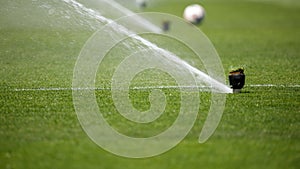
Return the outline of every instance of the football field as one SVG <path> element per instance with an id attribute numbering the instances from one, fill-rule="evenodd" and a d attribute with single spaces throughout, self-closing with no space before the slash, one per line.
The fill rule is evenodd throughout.
<path id="1" fill-rule="evenodd" d="M 236 168 L 253 169 L 300 169 L 300 4 L 295 0 L 214 0 L 200 1 L 206 11 L 206 16 L 202 24 L 198 26 L 212 42 L 220 57 L 226 76 L 231 66 L 245 66 L 246 84 L 241 93 L 235 94 L 226 94 L 226 103 L 222 118 L 217 129 L 207 142 L 200 144 L 198 138 L 209 109 L 211 95 L 207 92 L 199 92 L 201 101 L 198 115 L 194 126 L 186 137 L 177 146 L 162 154 L 149 158 L 135 159 L 120 157 L 110 153 L 97 145 L 87 136 L 79 122 L 73 104 L 72 89 L 73 73 L 76 62 L 82 48 L 96 30 L 76 27 L 77 21 L 69 18 L 67 23 L 59 14 L 59 6 L 55 10 L 47 7 L 47 2 L 37 10 L 31 10 L 30 6 L 38 1 L 2 0 L 0 4 L 0 169 L 97 169 L 137 169 L 141 168 L 150 169 L 232 169 Z M 111 97 L 110 85 L 112 66 L 116 64 L 113 57 L 103 62 L 98 71 L 103 73 L 97 76 L 95 92 L 99 108 L 103 110 L 103 117 L 118 131 L 132 137 L 150 137 L 165 130 L 173 124 L 180 108 L 179 89 L 166 87 L 161 90 L 167 95 L 166 113 L 155 122 L 148 124 L 136 124 L 119 115 Z M 148 0 L 148 6 L 142 11 L 168 13 L 181 17 L 184 9 L 187 5 L 200 2 L 195 0 Z M 151 88 L 138 88 L 129 92 L 133 107 L 142 111 L 149 109 L 150 105 L 148 98 Z M 145 72 L 145 76 L 137 77 L 133 83 L 157 85 L 151 83 L 151 77 L 168 86 L 177 85 L 171 80 L 163 81 L 170 76 L 160 72 Z M 171 49 L 176 47 L 166 39 L 164 46 Z M 129 4 L 123 4 L 132 10 L 141 12 L 141 10 Z M 49 10 L 47 15 L 39 15 L 45 9 Z M 114 57 L 119 51 L 115 51 L 109 54 Z M 181 32 L 186 35 L 191 32 Z"/>

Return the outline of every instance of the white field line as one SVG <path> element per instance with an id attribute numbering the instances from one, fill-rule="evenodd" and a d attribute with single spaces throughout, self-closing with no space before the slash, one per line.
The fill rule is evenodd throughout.
<path id="1" fill-rule="evenodd" d="M 294 6 L 299 7 L 300 5 L 300 1 L 298 0 L 249 0 L 247 1 L 259 3 L 271 4 L 275 4 L 283 6 Z"/>
<path id="2" fill-rule="evenodd" d="M 56 87 L 52 88 L 22 88 L 12 89 L 12 91 L 53 91 L 65 91 L 82 90 L 111 90 L 111 88 L 107 87 L 88 88 L 65 88 Z M 249 85 L 244 86 L 247 87 L 271 87 L 290 88 L 300 88 L 300 85 L 297 84 L 293 85 L 287 85 L 269 84 L 251 84 Z M 156 89 L 178 89 L 181 87 L 177 86 L 142 86 L 138 87 L 129 88 L 132 90 L 139 90 Z M 212 87 L 206 86 L 183 86 L 180 88 L 187 89 L 196 89 L 194 88 L 203 89 L 209 89 Z"/>
<path id="3" fill-rule="evenodd" d="M 300 86 L 299 84 L 289 85 L 285 85 L 271 84 L 249 84 L 251 85 L 246 85 L 246 87 L 275 87 L 290 88 L 299 88 Z"/>
<path id="4" fill-rule="evenodd" d="M 13 91 L 67 91 L 84 90 L 111 90 L 111 88 L 107 87 L 98 87 L 96 88 L 25 88 L 13 89 Z M 130 88 L 130 90 L 139 90 L 156 89 L 178 89 L 181 87 L 177 86 L 148 86 L 142 87 L 137 86 L 135 87 Z M 202 89 L 210 89 L 210 87 L 202 86 L 183 86 L 180 88 L 187 89 L 193 89 L 197 88 Z"/>

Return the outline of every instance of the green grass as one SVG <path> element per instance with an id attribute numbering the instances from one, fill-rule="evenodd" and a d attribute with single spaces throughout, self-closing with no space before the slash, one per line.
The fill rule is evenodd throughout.
<path id="1" fill-rule="evenodd" d="M 0 142 L 0 169 L 19 168 L 31 169 L 52 168 L 60 169 L 71 168 L 85 169 L 104 168 L 114 169 L 123 168 L 170 168 L 174 169 L 191 168 L 244 168 L 248 169 L 269 168 L 284 168 L 295 169 L 300 167 L 300 90 L 299 86 L 300 78 L 300 13 L 299 6 L 285 5 L 278 3 L 267 3 L 233 0 L 228 1 L 216 0 L 213 1 L 203 1 L 207 14 L 205 21 L 200 27 L 210 39 L 215 46 L 219 54 L 226 73 L 230 66 L 246 65 L 246 86 L 241 94 L 228 94 L 225 110 L 221 121 L 214 135 L 204 144 L 198 144 L 198 137 L 204 122 L 209 104 L 210 95 L 206 93 L 201 94 L 201 106 L 196 123 L 186 138 L 177 146 L 171 150 L 156 157 L 141 159 L 130 159 L 116 156 L 107 152 L 92 142 L 82 129 L 77 119 L 72 100 L 72 94 L 71 90 L 53 91 L 15 91 L 15 89 L 30 88 L 49 88 L 54 87 L 68 88 L 72 86 L 73 70 L 78 55 L 85 42 L 93 32 L 70 29 L 22 28 L 7 25 L 7 18 L 2 26 L 0 21 Z M 118 130 L 128 135 L 140 137 L 152 135 L 158 133 L 171 125 L 178 112 L 179 103 L 178 90 L 164 89 L 169 103 L 165 114 L 155 122 L 148 125 L 137 125 L 121 117 L 112 105 L 111 92 L 107 90 L 96 91 L 99 106 L 110 113 L 104 114 L 105 118 Z M 146 11 L 158 11 L 171 13 L 180 16 L 184 6 L 191 3 L 184 0 L 160 1 L 149 7 Z M 146 110 L 149 106 L 148 98 L 149 90 L 132 91 L 130 96 L 135 107 L 140 110 Z M 284 85 L 284 87 L 251 87 L 250 84 L 265 84 Z M 104 85 L 108 85 L 109 78 L 97 79 Z M 137 77 L 136 81 L 149 82 L 142 77 Z M 110 66 L 108 61 L 105 66 Z M 153 77 L 157 76 L 154 71 Z"/>

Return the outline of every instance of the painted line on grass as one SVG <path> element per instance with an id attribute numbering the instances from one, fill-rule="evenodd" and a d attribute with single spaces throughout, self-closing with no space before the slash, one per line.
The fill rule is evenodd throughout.
<path id="1" fill-rule="evenodd" d="M 12 89 L 12 91 L 53 91 L 65 91 L 82 90 L 111 90 L 111 88 L 106 87 L 88 88 L 62 88 L 57 87 L 53 88 L 22 88 Z M 245 85 L 245 87 L 271 87 L 290 88 L 300 88 L 300 86 L 299 84 L 291 85 L 287 85 L 269 84 L 248 84 L 250 85 Z M 129 89 L 135 90 L 139 90 L 156 89 L 178 89 L 181 87 L 177 86 L 136 86 Z M 206 86 L 183 86 L 180 88 L 189 89 L 196 89 L 194 88 L 203 89 L 210 89 L 210 87 Z"/>
<path id="2" fill-rule="evenodd" d="M 267 4 L 271 4 L 283 6 L 293 6 L 298 7 L 300 6 L 300 2 L 297 0 L 248 0 L 249 2 L 262 3 Z"/>
<path id="3" fill-rule="evenodd" d="M 247 87 L 274 87 L 289 88 L 299 88 L 300 86 L 300 85 L 297 84 L 293 85 L 285 85 L 271 84 L 252 84 L 248 85 L 244 85 Z"/>
<path id="4" fill-rule="evenodd" d="M 97 88 L 27 88 L 17 89 L 13 89 L 13 91 L 65 91 L 82 90 L 111 90 L 111 88 L 99 87 Z M 145 87 L 140 86 L 136 86 L 129 89 L 135 90 L 139 90 L 156 89 L 179 89 L 179 87 L 177 86 L 143 86 Z M 193 89 L 197 88 L 202 89 L 210 89 L 210 87 L 202 86 L 183 86 L 180 88 L 189 89 Z"/>

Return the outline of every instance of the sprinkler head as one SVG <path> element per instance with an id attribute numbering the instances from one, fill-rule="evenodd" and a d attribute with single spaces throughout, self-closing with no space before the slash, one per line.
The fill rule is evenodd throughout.
<path id="1" fill-rule="evenodd" d="M 229 73 L 229 79 L 230 85 L 233 90 L 233 93 L 240 93 L 242 88 L 244 87 L 245 81 L 245 77 L 244 70 L 243 68 L 239 68 L 239 69 L 234 70 Z"/>
<path id="2" fill-rule="evenodd" d="M 162 22 L 162 27 L 163 31 L 166 31 L 164 32 L 169 31 L 170 27 L 170 21 L 167 20 Z"/>
<path id="3" fill-rule="evenodd" d="M 136 0 L 137 5 L 141 8 L 146 8 L 147 6 L 147 1 L 145 0 Z"/>

